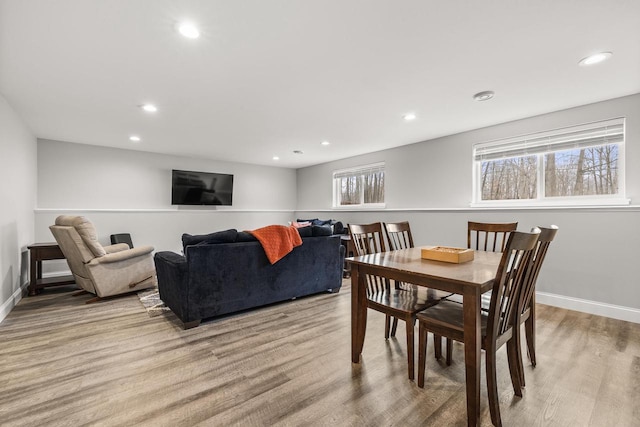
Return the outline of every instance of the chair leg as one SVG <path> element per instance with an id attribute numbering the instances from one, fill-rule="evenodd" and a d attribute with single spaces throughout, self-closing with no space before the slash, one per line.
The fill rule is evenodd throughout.
<path id="1" fill-rule="evenodd" d="M 513 389 L 516 396 L 522 397 L 522 389 L 524 386 L 523 380 L 524 376 L 522 369 L 522 355 L 517 349 L 519 341 L 513 338 L 506 343 L 509 368 Z"/>
<path id="2" fill-rule="evenodd" d="M 488 391 L 488 396 L 491 419 L 494 426 L 501 427 L 501 421 L 497 388 L 496 367 L 496 353 L 495 348 L 486 348 L 486 379 Z"/>
<path id="3" fill-rule="evenodd" d="M 453 340 L 449 338 L 447 338 L 446 341 L 446 362 L 447 366 L 450 366 L 452 362 L 453 341 Z"/>
<path id="4" fill-rule="evenodd" d="M 394 317 L 390 335 L 393 337 L 395 337 L 398 323 L 398 318 L 396 317 Z"/>
<path id="5" fill-rule="evenodd" d="M 385 340 L 389 339 L 390 333 L 390 326 L 391 318 L 389 315 L 385 315 Z"/>
<path id="6" fill-rule="evenodd" d="M 535 342 L 535 314 L 532 307 L 530 314 L 528 318 L 525 322 L 525 332 L 527 345 L 528 355 L 532 365 L 534 368 L 536 365 Z"/>
<path id="7" fill-rule="evenodd" d="M 511 350 L 507 342 L 508 356 L 512 350 L 513 356 L 516 367 L 516 371 L 518 378 L 520 388 L 524 387 L 525 383 L 524 368 L 522 350 L 522 339 L 521 326 L 522 325 L 518 324 L 514 331 L 514 335 L 512 339 L 514 342 Z M 522 395 L 517 393 L 515 394 L 520 396 Z"/>
<path id="8" fill-rule="evenodd" d="M 442 337 L 434 334 L 433 336 L 434 344 L 434 349 L 435 359 L 439 361 L 442 357 Z"/>
<path id="9" fill-rule="evenodd" d="M 418 371 L 418 387 L 422 388 L 424 387 L 425 373 L 426 356 L 427 346 L 427 330 L 423 325 L 419 323 L 419 338 Z M 433 335 L 435 342 L 441 342 L 441 337 Z"/>
<path id="10" fill-rule="evenodd" d="M 409 380 L 414 380 L 414 334 L 415 320 L 410 318 L 405 320 L 406 326 L 407 348 L 408 375 Z"/>

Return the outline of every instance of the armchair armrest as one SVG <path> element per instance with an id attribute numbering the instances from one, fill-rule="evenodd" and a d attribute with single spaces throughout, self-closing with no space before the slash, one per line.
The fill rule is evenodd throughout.
<path id="1" fill-rule="evenodd" d="M 113 245 L 103 246 L 103 247 L 107 254 L 119 252 L 126 250 L 130 249 L 129 248 L 128 244 L 124 243 L 118 243 Z"/>
<path id="2" fill-rule="evenodd" d="M 106 255 L 98 258 L 94 258 L 89 264 L 108 263 L 118 262 L 152 253 L 154 249 L 152 246 L 142 246 L 135 248 L 129 249 L 113 253 L 109 253 Z M 126 244 L 123 245 L 127 246 Z"/>

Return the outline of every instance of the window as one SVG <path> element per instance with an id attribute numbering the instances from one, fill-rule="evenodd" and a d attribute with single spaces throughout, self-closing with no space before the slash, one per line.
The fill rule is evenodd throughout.
<path id="1" fill-rule="evenodd" d="M 380 163 L 333 172 L 333 193 L 334 207 L 384 207 L 384 182 L 385 178 L 384 163 Z"/>
<path id="2" fill-rule="evenodd" d="M 624 119 L 620 118 L 502 140 L 474 145 L 474 205 L 563 204 L 619 204 L 624 202 Z"/>

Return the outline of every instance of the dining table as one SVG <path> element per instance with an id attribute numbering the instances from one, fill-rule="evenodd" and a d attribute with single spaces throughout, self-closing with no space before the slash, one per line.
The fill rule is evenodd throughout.
<path id="1" fill-rule="evenodd" d="M 475 251 L 473 260 L 462 263 L 453 263 L 421 259 L 422 247 L 411 248 L 353 257 L 350 261 L 352 290 L 351 295 L 351 351 L 353 363 L 360 363 L 365 337 L 367 321 L 367 306 L 366 275 L 372 275 L 397 281 L 462 295 L 463 307 L 467 419 L 469 426 L 475 426 L 479 424 L 480 406 L 481 339 L 481 300 L 482 294 L 491 290 L 502 254 L 493 252 Z"/>

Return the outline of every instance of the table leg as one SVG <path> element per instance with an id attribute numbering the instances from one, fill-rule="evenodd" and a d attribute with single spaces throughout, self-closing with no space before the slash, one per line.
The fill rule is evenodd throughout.
<path id="1" fill-rule="evenodd" d="M 351 269 L 351 280 L 352 284 L 351 297 L 351 313 L 352 353 L 352 363 L 359 363 L 363 347 L 366 329 L 367 315 L 367 307 L 365 275 L 360 273 L 357 265 L 352 264 Z"/>
<path id="2" fill-rule="evenodd" d="M 29 254 L 30 258 L 30 281 L 28 287 L 28 296 L 32 296 L 36 295 L 36 285 L 38 274 L 38 263 L 36 260 L 36 255 L 35 257 L 32 249 Z"/>
<path id="3" fill-rule="evenodd" d="M 473 287 L 465 290 L 463 295 L 464 325 L 466 384 L 467 412 L 468 426 L 474 426 L 478 425 L 480 410 L 480 391 L 481 347 L 481 312 L 480 308 L 481 302 L 481 295 L 477 289 Z"/>

